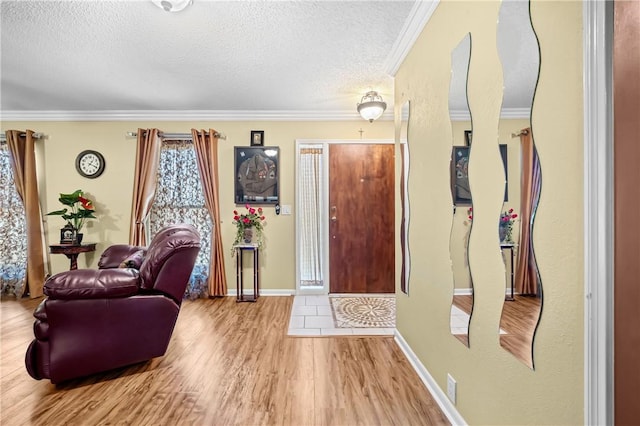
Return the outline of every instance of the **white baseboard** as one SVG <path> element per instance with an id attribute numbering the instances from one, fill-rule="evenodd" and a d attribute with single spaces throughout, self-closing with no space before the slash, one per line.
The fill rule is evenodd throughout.
<path id="1" fill-rule="evenodd" d="M 432 395 L 439 406 L 452 425 L 468 425 L 449 399 L 444 391 L 439 386 L 435 380 L 421 362 L 397 329 L 395 331 L 395 340 L 403 352 L 418 375 Z"/>
<path id="2" fill-rule="evenodd" d="M 291 289 L 259 289 L 259 296 L 292 296 L 295 294 L 295 290 Z M 234 289 L 229 288 L 227 292 L 227 296 L 237 297 L 237 288 L 232 288 Z M 244 295 L 253 295 L 253 288 L 245 288 L 243 292 Z"/>
<path id="3" fill-rule="evenodd" d="M 454 294 L 455 296 L 464 295 L 473 295 L 473 290 L 469 288 L 464 288 L 460 289 L 454 289 Z M 510 297 L 511 293 L 511 292 L 510 288 L 506 288 L 505 291 L 505 295 Z M 514 291 L 514 296 L 518 295 L 520 294 Z"/>

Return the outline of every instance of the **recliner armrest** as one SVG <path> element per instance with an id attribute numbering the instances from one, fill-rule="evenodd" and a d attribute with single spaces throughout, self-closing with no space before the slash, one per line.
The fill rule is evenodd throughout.
<path id="1" fill-rule="evenodd" d="M 97 270 L 85 269 L 81 269 L 68 271 L 57 274 L 49 278 L 44 285 L 44 294 L 51 299 L 62 299 L 67 300 L 84 299 L 117 298 L 131 296 L 139 293 L 139 284 L 140 280 L 138 271 L 130 268 L 117 268 L 115 269 L 101 269 Z"/>
<path id="2" fill-rule="evenodd" d="M 109 247 L 102 253 L 98 265 L 98 269 L 118 268 L 121 263 L 128 257 L 140 250 L 147 252 L 145 247 L 122 244 L 117 244 Z"/>

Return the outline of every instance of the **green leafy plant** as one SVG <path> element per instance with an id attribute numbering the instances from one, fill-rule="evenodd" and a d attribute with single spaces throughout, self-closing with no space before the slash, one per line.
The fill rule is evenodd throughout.
<path id="1" fill-rule="evenodd" d="M 65 208 L 47 213 L 47 215 L 56 215 L 61 216 L 70 225 L 79 232 L 80 232 L 87 219 L 95 219 L 95 208 L 92 201 L 90 199 L 83 197 L 83 190 L 76 190 L 75 192 L 68 194 L 60 193 L 59 201 L 66 206 Z"/>
<path id="2" fill-rule="evenodd" d="M 247 204 L 245 205 L 246 211 L 245 213 L 240 213 L 236 210 L 232 211 L 234 215 L 233 220 L 233 224 L 236 225 L 236 236 L 233 245 L 241 244 L 244 243 L 247 237 L 246 230 L 253 229 L 256 233 L 256 242 L 261 249 L 263 245 L 263 234 L 262 234 L 265 217 L 263 214 L 263 209 L 260 207 L 256 209 Z"/>

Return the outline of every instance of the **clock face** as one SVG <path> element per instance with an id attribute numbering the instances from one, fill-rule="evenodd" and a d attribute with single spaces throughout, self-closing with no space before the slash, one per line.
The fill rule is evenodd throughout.
<path id="1" fill-rule="evenodd" d="M 76 159 L 76 168 L 79 174 L 88 178 L 95 178 L 101 175 L 104 170 L 105 164 L 104 157 L 99 152 L 91 150 L 86 150 L 79 154 Z"/>

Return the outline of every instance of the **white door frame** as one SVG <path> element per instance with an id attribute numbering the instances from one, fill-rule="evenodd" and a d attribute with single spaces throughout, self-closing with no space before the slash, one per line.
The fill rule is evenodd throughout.
<path id="1" fill-rule="evenodd" d="M 611 21 L 612 3 L 604 0 L 583 0 L 583 55 L 584 131 L 584 329 L 585 336 L 584 357 L 584 423 L 588 425 L 605 424 L 614 424 L 613 399 L 613 235 L 613 157 L 611 73 L 612 68 L 611 51 L 612 29 Z"/>

